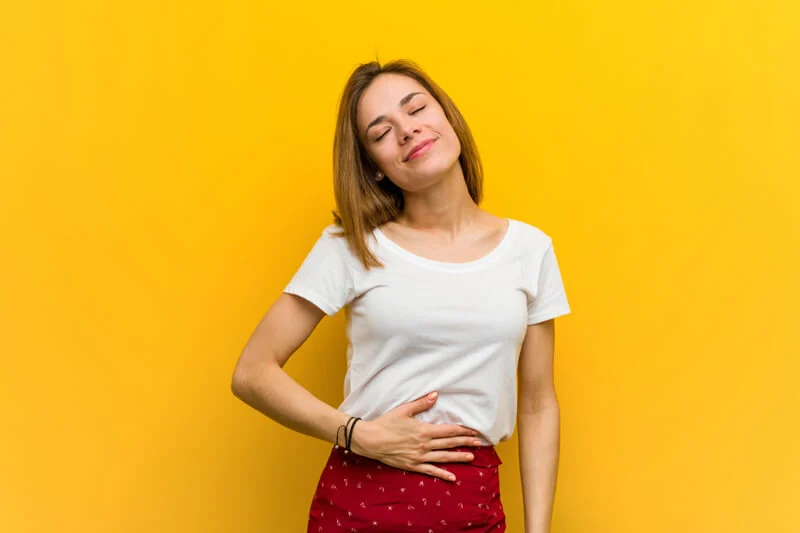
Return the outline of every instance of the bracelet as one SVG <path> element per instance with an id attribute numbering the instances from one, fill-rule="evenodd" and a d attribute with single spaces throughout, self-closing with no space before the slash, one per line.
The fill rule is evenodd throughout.
<path id="1" fill-rule="evenodd" d="M 350 427 L 349 434 L 346 434 L 346 448 L 345 453 L 347 453 L 351 451 L 351 447 L 353 432 L 354 428 L 356 424 L 362 418 L 356 417 L 351 426 Z"/>
<path id="2" fill-rule="evenodd" d="M 350 423 L 355 417 L 350 417 L 350 419 L 344 425 L 340 425 L 338 429 L 337 429 L 335 445 L 334 447 L 337 449 L 340 447 L 339 444 L 339 432 L 340 432 L 342 428 L 344 428 L 344 432 L 345 446 L 347 445 L 347 433 L 348 429 L 347 427 Z"/>
<path id="3" fill-rule="evenodd" d="M 345 426 L 344 436 L 345 442 L 345 449 L 343 453 L 348 454 L 350 450 L 349 447 L 349 438 L 348 433 L 351 432 L 351 422 L 352 422 L 357 418 L 355 417 L 351 417 L 348 421 Z"/>
<path id="4" fill-rule="evenodd" d="M 336 435 L 335 442 L 335 446 L 334 446 L 337 450 L 339 447 L 339 433 L 343 427 L 344 429 L 345 427 L 345 425 L 340 425 L 337 430 Z"/>

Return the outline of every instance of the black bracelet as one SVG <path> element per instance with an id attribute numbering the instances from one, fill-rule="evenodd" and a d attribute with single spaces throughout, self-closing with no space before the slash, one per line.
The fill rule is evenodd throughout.
<path id="1" fill-rule="evenodd" d="M 345 449 L 344 453 L 347 454 L 349 453 L 349 439 L 348 434 L 350 431 L 350 424 L 356 419 L 355 415 L 348 420 L 345 426 L 344 436 L 345 442 Z"/>
<path id="2" fill-rule="evenodd" d="M 335 448 L 339 448 L 339 432 L 343 427 L 344 429 L 344 436 L 345 446 L 347 443 L 347 433 L 348 429 L 347 427 L 350 423 L 355 417 L 350 417 L 350 418 L 344 425 L 340 425 L 338 429 L 337 430 L 336 437 Z"/>
<path id="3" fill-rule="evenodd" d="M 346 434 L 346 452 L 348 452 L 352 451 L 351 448 L 352 439 L 353 433 L 354 428 L 356 424 L 362 418 L 356 417 L 351 426 L 350 427 L 349 434 Z"/>
<path id="4" fill-rule="evenodd" d="M 346 427 L 345 425 L 340 425 L 337 430 L 336 434 L 335 443 L 335 448 L 339 449 L 339 433 L 342 429 Z"/>

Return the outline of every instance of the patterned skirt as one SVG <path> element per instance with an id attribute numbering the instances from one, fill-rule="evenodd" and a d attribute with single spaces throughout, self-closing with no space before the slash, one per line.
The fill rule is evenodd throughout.
<path id="1" fill-rule="evenodd" d="M 456 474 L 456 481 L 450 482 L 425 474 L 398 469 L 352 452 L 345 454 L 343 448 L 333 448 L 321 475 L 310 508 L 307 533 L 444 533 L 459 532 L 482 533 L 500 533 L 507 530 L 500 494 L 498 466 L 503 463 L 493 446 L 451 448 L 452 451 L 471 451 L 475 457 L 473 461 L 442 463 L 435 465 Z"/>

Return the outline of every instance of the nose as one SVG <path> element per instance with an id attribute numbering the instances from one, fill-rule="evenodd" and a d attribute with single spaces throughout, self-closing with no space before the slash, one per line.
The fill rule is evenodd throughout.
<path id="1" fill-rule="evenodd" d="M 401 125 L 401 136 L 404 142 L 414 135 L 417 135 L 421 132 L 421 128 L 416 124 L 411 121 L 407 121 Z"/>

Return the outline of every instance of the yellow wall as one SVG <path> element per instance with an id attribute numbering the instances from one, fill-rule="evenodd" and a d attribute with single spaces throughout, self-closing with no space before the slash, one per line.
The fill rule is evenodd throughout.
<path id="1" fill-rule="evenodd" d="M 553 533 L 800 532 L 800 440 L 798 436 L 798 234 L 800 9 L 794 0 L 492 2 L 483 8 L 449 0 L 429 3 L 235 2 L 45 2 L 5 2 L 0 9 L 0 300 L 0 436 L 0 530 L 10 532 L 303 532 L 311 495 L 328 450 L 327 444 L 285 430 L 231 396 L 229 385 L 234 362 L 255 325 L 331 218 L 331 150 L 336 100 L 350 70 L 361 61 L 409 57 L 419 62 L 453 96 L 472 126 L 486 166 L 487 210 L 537 225 L 554 237 L 574 314 L 558 321 L 556 378 L 562 412 L 562 451 Z M 341 399 L 344 347 L 343 314 L 324 321 L 286 369 L 315 394 L 334 405 Z M 515 439 L 501 445 L 503 488 L 511 533 L 523 533 Z"/>

